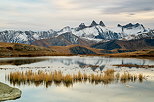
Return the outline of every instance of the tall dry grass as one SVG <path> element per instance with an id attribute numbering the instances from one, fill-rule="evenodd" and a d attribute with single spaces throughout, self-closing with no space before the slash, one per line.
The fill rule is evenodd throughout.
<path id="1" fill-rule="evenodd" d="M 22 72 L 16 71 L 18 72 L 12 72 L 8 75 L 6 77 L 10 82 L 11 83 L 15 85 L 18 84 L 18 85 L 25 84 L 36 84 L 34 85 L 38 86 L 43 84 L 47 86 L 46 87 L 50 86 L 53 83 L 59 86 L 59 85 L 63 84 L 68 87 L 73 85 L 73 83 L 80 82 L 85 82 L 90 81 L 88 82 L 96 84 L 100 83 L 107 84 L 114 82 L 115 80 L 119 81 L 123 83 L 125 83 L 129 81 L 136 81 L 137 79 L 141 82 L 143 81 L 144 77 L 142 74 L 136 75 L 131 75 L 130 73 L 126 72 L 120 75 L 120 73 L 116 73 L 115 75 L 115 70 L 111 69 L 109 69 L 101 73 L 96 73 L 88 74 L 79 72 L 75 74 L 63 74 L 63 72 L 61 71 L 56 71 L 56 70 L 52 72 L 45 72 L 40 70 L 36 72 L 31 71 L 33 70 L 24 71 L 26 72 Z"/>

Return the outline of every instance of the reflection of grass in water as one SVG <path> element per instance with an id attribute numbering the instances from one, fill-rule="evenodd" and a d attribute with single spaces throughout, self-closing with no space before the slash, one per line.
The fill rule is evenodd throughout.
<path id="1" fill-rule="evenodd" d="M 128 73 L 124 72 L 121 76 L 120 73 L 118 73 L 115 74 L 115 70 L 111 69 L 109 69 L 103 72 L 104 73 L 100 73 L 94 74 L 95 73 L 90 74 L 82 73 L 80 71 L 76 74 L 63 74 L 63 72 L 61 71 L 48 72 L 44 72 L 40 70 L 38 72 L 34 72 L 30 70 L 25 72 L 11 72 L 8 76 L 7 74 L 6 79 L 10 81 L 11 84 L 16 85 L 27 84 L 29 85 L 34 84 L 35 86 L 44 85 L 47 87 L 52 85 L 53 83 L 58 86 L 62 84 L 68 87 L 73 85 L 73 83 L 80 82 L 87 82 L 87 81 L 91 83 L 98 84 L 100 83 L 105 84 L 109 84 L 115 81 L 115 80 L 124 83 L 131 81 L 136 81 L 137 79 L 141 82 L 143 81 L 144 77 L 142 74 L 136 75 L 131 75 L 131 74 L 127 72 Z"/>
<path id="2" fill-rule="evenodd" d="M 139 77 L 140 73 L 138 76 L 136 75 L 131 75 L 131 74 L 127 72 L 128 73 L 124 72 L 121 76 L 120 80 L 122 83 L 126 83 L 128 81 L 136 81 L 137 77 L 139 79 Z M 142 78 L 143 78 L 143 77 L 142 76 Z"/>

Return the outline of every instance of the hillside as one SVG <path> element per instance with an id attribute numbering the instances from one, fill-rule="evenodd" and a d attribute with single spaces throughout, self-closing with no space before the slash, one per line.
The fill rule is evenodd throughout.
<path id="1" fill-rule="evenodd" d="M 88 55 L 89 54 L 93 54 L 97 55 L 98 54 L 103 54 L 101 52 L 102 50 L 101 49 L 97 49 L 85 46 L 77 45 L 71 45 L 67 46 L 50 46 L 50 48 L 54 51 L 58 53 L 65 54 L 75 54 L 73 55 L 79 54 L 83 54 Z"/>
<path id="2" fill-rule="evenodd" d="M 101 50 L 97 49 L 84 46 L 77 45 L 61 46 L 50 46 L 49 48 L 36 46 L 32 45 L 23 44 L 15 43 L 0 43 L 0 57 L 20 57 L 25 56 L 29 57 L 38 56 L 52 56 L 69 55 L 86 54 L 86 55 L 89 54 L 100 54 Z"/>
<path id="3" fill-rule="evenodd" d="M 84 46 L 88 46 L 97 42 L 93 41 L 92 41 L 80 38 L 77 36 L 71 33 L 67 33 L 69 32 L 62 34 L 58 36 L 47 39 L 38 40 L 33 42 L 32 44 L 34 45 L 46 47 L 53 46 L 65 46 L 75 44 L 83 45 Z"/>
<path id="4" fill-rule="evenodd" d="M 92 48 L 101 49 L 110 50 L 119 49 L 134 50 L 138 50 L 149 49 L 153 49 L 154 47 L 154 39 L 147 38 L 145 39 L 129 40 L 130 41 L 122 40 L 114 40 L 106 42 L 98 43 L 91 46 Z"/>
<path id="5" fill-rule="evenodd" d="M 38 56 L 51 55 L 55 53 L 54 51 L 48 48 L 40 47 L 32 45 L 23 44 L 15 43 L 2 43 L 1 41 L 0 46 L 0 55 L 1 57 L 5 57 L 20 56 L 18 57 L 23 56 Z"/>
<path id="6" fill-rule="evenodd" d="M 119 57 L 149 57 L 153 58 L 154 56 L 154 52 L 153 47 L 151 50 L 149 46 L 153 46 L 153 43 L 150 42 L 154 40 L 145 40 L 147 48 L 147 50 L 138 50 L 122 49 L 124 45 L 126 49 L 127 47 L 123 42 L 123 45 L 121 45 L 118 43 L 121 48 L 109 50 L 103 49 L 92 48 L 87 46 L 76 45 L 60 46 L 49 46 L 48 48 L 44 47 L 42 47 L 31 45 L 24 44 L 12 43 L 0 43 L 0 57 L 26 57 L 43 56 L 63 56 L 80 55 L 85 55 L 102 56 Z M 12 62 L 12 64 L 18 64 L 18 62 Z M 7 62 L 0 62 L 2 63 L 6 63 L 7 65 Z M 21 62 L 24 63 L 30 63 L 28 62 Z M 115 42 L 114 40 L 112 43 Z"/>
<path id="7" fill-rule="evenodd" d="M 106 54 L 102 56 L 115 57 L 129 57 L 142 58 L 154 59 L 154 49 L 149 49 L 147 50 L 143 50 L 132 52 L 127 53 L 129 52 L 126 53 L 120 53 L 110 54 Z"/>

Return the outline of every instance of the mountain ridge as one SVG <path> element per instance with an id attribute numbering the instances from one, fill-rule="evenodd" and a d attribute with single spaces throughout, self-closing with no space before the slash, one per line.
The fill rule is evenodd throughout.
<path id="1" fill-rule="evenodd" d="M 20 43 L 27 44 L 32 44 L 35 42 L 39 41 L 43 41 L 55 38 L 62 35 L 66 33 L 72 34 L 80 39 L 83 39 L 89 42 L 91 41 L 92 42 L 108 41 L 113 40 L 125 40 L 140 39 L 149 37 L 153 38 L 154 36 L 154 30 L 150 30 L 145 27 L 141 24 L 138 23 L 134 24 L 130 23 L 125 25 L 122 25 L 118 24 L 116 28 L 113 29 L 106 26 L 103 21 L 100 21 L 98 24 L 94 19 L 90 25 L 86 25 L 83 23 L 81 23 L 78 27 L 72 28 L 68 26 L 67 26 L 60 30 L 59 31 L 55 31 L 51 29 L 47 31 L 37 31 L 39 32 L 31 31 L 21 31 L 9 30 L 1 31 L 0 34 L 0 42 Z M 66 37 L 62 36 L 65 38 L 69 35 L 64 36 Z M 71 43 L 74 44 L 80 44 L 78 43 Z M 58 41 L 60 42 L 62 38 Z M 58 46 L 60 45 L 56 45 L 54 46 Z M 68 45 L 67 43 L 66 45 Z"/>

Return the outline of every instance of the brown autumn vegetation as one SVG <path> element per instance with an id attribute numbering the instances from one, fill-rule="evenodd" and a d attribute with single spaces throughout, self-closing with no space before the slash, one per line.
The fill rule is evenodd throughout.
<path id="1" fill-rule="evenodd" d="M 54 46 L 46 48 L 47 47 L 42 47 L 31 45 L 24 44 L 14 43 L 4 43 L 0 42 L 0 57 L 28 57 L 43 56 L 68 56 L 79 55 L 77 54 L 73 54 L 70 52 L 70 48 L 79 46 L 80 45 L 76 45 L 62 46 Z M 86 48 L 93 51 L 99 52 L 99 50 L 97 50 L 97 49 L 84 46 L 81 47 Z"/>
<path id="2" fill-rule="evenodd" d="M 77 45 L 73 44 L 75 45 L 61 46 L 50 46 L 49 48 L 53 49 L 55 52 L 63 54 L 72 54 L 70 50 L 72 48 L 80 46 L 81 47 L 85 48 L 94 52 L 98 54 L 102 54 L 101 51 L 103 49 L 90 48 L 92 47 L 85 46 Z M 75 54 L 74 53 L 74 55 L 75 55 Z"/>
<path id="3" fill-rule="evenodd" d="M 154 57 L 154 49 L 148 49 L 146 50 L 141 50 L 133 52 L 120 53 L 110 54 L 106 54 L 102 56 L 116 57 L 129 57 L 142 58 L 149 58 L 153 59 Z"/>
<path id="4" fill-rule="evenodd" d="M 25 72 L 21 72 L 17 71 L 18 72 L 12 72 L 8 75 L 6 75 L 6 79 L 12 84 L 15 85 L 28 84 L 35 84 L 37 86 L 42 85 L 42 84 L 46 86 L 47 87 L 51 85 L 53 83 L 58 86 L 62 84 L 68 87 L 73 85 L 73 83 L 80 82 L 87 82 L 87 81 L 91 83 L 97 84 L 101 83 L 107 85 L 105 84 L 109 84 L 115 81 L 115 80 L 124 83 L 131 81 L 133 82 L 137 80 L 137 79 L 141 82 L 143 81 L 144 77 L 142 74 L 136 75 L 131 75 L 130 73 L 126 72 L 124 72 L 121 76 L 119 73 L 115 73 L 115 70 L 111 69 L 109 69 L 101 73 L 97 73 L 88 74 L 79 72 L 75 74 L 65 74 L 61 71 L 56 71 L 56 70 L 52 72 L 45 72 L 40 70 L 36 72 L 34 72 L 31 70 L 29 70 Z"/>
<path id="5" fill-rule="evenodd" d="M 130 67 L 143 68 L 154 68 L 154 65 L 142 65 L 130 64 L 122 64 L 118 65 L 114 65 L 112 66 L 125 67 Z"/>
<path id="6" fill-rule="evenodd" d="M 154 50 L 152 49 L 140 50 L 142 51 L 129 52 L 119 53 L 114 50 L 111 52 L 115 52 L 112 54 L 108 54 L 101 52 L 104 50 L 102 49 L 98 49 L 85 46 L 77 45 L 61 46 L 52 46 L 47 48 L 43 47 L 36 46 L 32 45 L 23 44 L 15 43 L 4 43 L 0 42 L 0 57 L 27 57 L 44 56 L 70 56 L 77 55 L 79 54 L 75 54 L 71 53 L 70 49 L 73 48 L 80 46 L 81 48 L 85 48 L 95 53 L 96 54 L 83 54 L 81 55 L 94 56 L 100 56 L 117 57 L 129 57 L 146 58 L 154 58 Z M 75 52 L 81 52 L 79 51 L 81 50 L 77 51 Z"/>
<path id="7" fill-rule="evenodd" d="M 0 42 L 0 57 L 28 57 L 43 56 L 60 56 L 64 55 L 63 56 L 67 55 L 68 56 L 73 55 L 71 54 L 58 53 L 53 50 L 50 48 L 41 47 L 37 46 L 24 44 L 14 43 L 4 43 Z"/>

